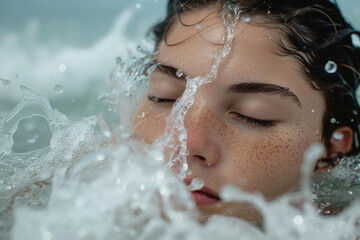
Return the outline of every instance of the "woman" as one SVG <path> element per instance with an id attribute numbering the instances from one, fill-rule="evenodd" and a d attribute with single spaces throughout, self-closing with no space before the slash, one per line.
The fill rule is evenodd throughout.
<path id="1" fill-rule="evenodd" d="M 352 155 L 359 152 L 358 105 L 355 95 L 359 76 L 359 46 L 355 46 L 360 35 L 343 19 L 335 3 L 325 0 L 301 0 L 297 1 L 265 0 L 239 0 L 230 2 L 240 9 L 240 14 L 230 52 L 220 64 L 215 80 L 200 87 L 197 92 L 194 103 L 185 116 L 184 123 L 187 133 L 187 161 L 190 171 L 184 182 L 189 185 L 193 178 L 201 178 L 205 184 L 201 190 L 192 192 L 193 197 L 201 212 L 206 216 L 217 213 L 248 218 L 257 221 L 250 208 L 220 201 L 219 192 L 224 185 L 232 184 L 250 192 L 259 192 L 270 200 L 288 192 L 299 190 L 300 170 L 305 150 L 315 143 L 323 143 L 327 152 L 317 165 L 316 171 L 324 171 L 336 165 L 340 155 Z M 169 0 L 167 18 L 154 27 L 153 32 L 156 38 L 156 51 L 155 60 L 158 64 L 156 70 L 150 74 L 147 94 L 138 111 L 145 117 L 134 119 L 133 132 L 148 143 L 152 143 L 164 132 L 166 120 L 174 104 L 183 94 L 187 79 L 205 75 L 210 72 L 214 60 L 224 45 L 224 24 L 220 15 L 226 0 L 193 0 L 187 1 Z"/>

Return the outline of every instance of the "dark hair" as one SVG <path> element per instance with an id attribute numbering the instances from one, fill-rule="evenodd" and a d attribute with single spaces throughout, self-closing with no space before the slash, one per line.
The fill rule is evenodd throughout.
<path id="1" fill-rule="evenodd" d="M 359 61 L 360 51 L 359 46 L 354 46 L 352 39 L 352 34 L 360 35 L 350 24 L 345 21 L 335 1 L 325 0 L 233 0 L 232 3 L 240 7 L 241 16 L 257 17 L 252 23 L 263 25 L 267 27 L 279 29 L 287 39 L 278 43 L 279 47 L 276 54 L 295 56 L 303 68 L 305 74 L 315 89 L 322 90 L 325 96 L 327 106 L 323 121 L 323 141 L 328 150 L 331 136 L 336 129 L 343 126 L 349 126 L 354 133 L 352 148 L 347 155 L 353 155 L 360 152 L 359 106 L 356 97 L 356 92 L 359 82 L 359 73 L 360 65 Z M 218 7 L 222 6 L 227 0 L 169 0 L 167 8 L 167 18 L 153 27 L 152 31 L 155 37 L 156 49 L 162 40 L 166 38 L 166 34 L 176 19 L 181 13 L 213 6 Z M 334 72 L 325 71 L 325 67 L 330 66 L 338 69 Z"/>

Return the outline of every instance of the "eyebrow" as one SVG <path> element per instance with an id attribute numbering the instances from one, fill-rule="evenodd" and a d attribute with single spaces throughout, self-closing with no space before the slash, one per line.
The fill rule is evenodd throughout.
<path id="1" fill-rule="evenodd" d="M 157 66 L 154 71 L 155 72 L 157 72 L 162 73 L 174 78 L 182 81 L 186 81 L 186 75 L 184 72 L 183 75 L 181 77 L 177 76 L 177 71 L 180 69 L 171 66 L 160 63 L 156 61 L 155 60 L 155 64 L 157 64 Z"/>
<path id="2" fill-rule="evenodd" d="M 229 93 L 237 93 L 235 94 L 242 93 L 247 93 L 254 94 L 259 93 L 270 94 L 274 94 L 289 98 L 290 99 L 299 106 L 302 107 L 301 103 L 298 97 L 291 91 L 287 88 L 278 85 L 265 83 L 258 83 L 246 82 L 244 83 L 234 84 L 229 87 L 226 92 Z"/>
<path id="3" fill-rule="evenodd" d="M 237 94 L 241 93 L 246 94 L 254 94 L 258 93 L 269 94 L 275 94 L 284 97 L 288 98 L 301 108 L 302 106 L 300 101 L 298 97 L 291 91 L 287 88 L 278 85 L 266 83 L 246 82 L 244 83 L 234 84 L 229 87 L 226 91 L 228 93 L 233 93 Z M 181 81 L 186 81 L 186 74 L 184 73 L 182 77 L 178 77 L 176 73 L 179 69 L 172 66 L 163 64 L 155 60 L 155 64 L 159 64 L 154 71 L 162 73 L 172 77 Z"/>

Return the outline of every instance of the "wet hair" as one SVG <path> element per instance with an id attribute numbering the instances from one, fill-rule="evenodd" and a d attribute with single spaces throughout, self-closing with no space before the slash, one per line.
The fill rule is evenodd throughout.
<path id="1" fill-rule="evenodd" d="M 360 54 L 360 48 L 354 44 L 352 38 L 360 36 L 359 32 L 354 29 L 343 17 L 335 1 L 325 0 L 298 0 L 294 1 L 284 0 L 233 0 L 232 3 L 238 5 L 241 11 L 241 16 L 251 17 L 251 23 L 279 30 L 284 38 L 277 42 L 278 47 L 275 53 L 285 56 L 294 56 L 298 61 L 301 68 L 314 88 L 323 91 L 327 105 L 323 120 L 322 140 L 329 151 L 331 136 L 336 129 L 345 126 L 350 127 L 354 133 L 351 151 L 345 155 L 351 156 L 360 152 L 359 106 L 356 97 L 356 91 L 359 84 Z M 166 40 L 167 33 L 177 18 L 181 21 L 181 14 L 198 9 L 211 8 L 220 8 L 227 0 L 169 0 L 167 7 L 167 15 L 165 19 L 153 27 L 152 32 L 155 37 L 156 49 L 162 40 Z"/>

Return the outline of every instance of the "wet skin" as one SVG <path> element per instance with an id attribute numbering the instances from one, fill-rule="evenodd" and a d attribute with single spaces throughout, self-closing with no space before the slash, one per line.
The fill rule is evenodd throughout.
<path id="1" fill-rule="evenodd" d="M 239 22 L 230 54 L 221 63 L 216 79 L 211 83 L 201 86 L 196 95 L 194 104 L 189 110 L 185 118 L 185 126 L 187 131 L 188 163 L 192 178 L 199 177 L 203 179 L 207 187 L 218 195 L 223 185 L 233 184 L 249 192 L 259 192 L 269 199 L 273 199 L 285 193 L 299 188 L 300 172 L 304 151 L 314 143 L 321 142 L 322 121 L 325 110 L 325 99 L 321 91 L 314 90 L 302 72 L 297 61 L 293 57 L 276 55 L 272 49 L 281 36 L 279 32 L 257 25 Z M 176 46 L 168 46 L 162 40 L 156 59 L 164 65 L 183 70 L 185 75 L 191 78 L 204 75 L 210 71 L 214 58 L 221 52 L 224 32 L 220 16 L 215 14 L 200 24 L 201 29 L 208 28 Z M 149 143 L 154 142 L 164 131 L 167 117 L 170 113 L 175 100 L 182 96 L 186 82 L 185 77 L 179 78 L 159 68 L 149 76 L 149 86 L 145 98 L 136 115 L 146 114 L 144 118 L 134 118 L 133 132 Z M 220 202 L 212 205 L 199 205 L 199 209 L 207 216 L 216 213 L 245 217 L 251 215 L 251 209 L 234 204 Z M 187 27 L 176 21 L 168 33 L 168 43 L 176 43 L 200 31 L 197 26 Z M 194 23 L 213 10 L 193 11 L 182 16 L 185 23 Z"/>

